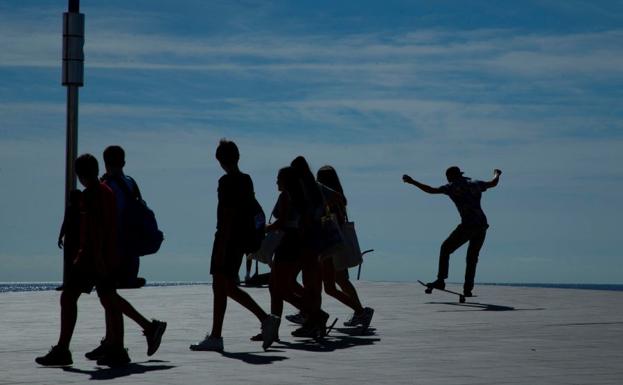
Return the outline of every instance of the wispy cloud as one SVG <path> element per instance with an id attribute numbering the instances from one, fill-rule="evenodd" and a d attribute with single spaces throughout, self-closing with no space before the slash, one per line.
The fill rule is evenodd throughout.
<path id="1" fill-rule="evenodd" d="M 127 23 L 122 13 L 106 23 L 96 22 L 87 31 L 86 49 L 88 65 L 97 68 L 208 71 L 220 70 L 247 71 L 315 71 L 344 73 L 352 70 L 381 73 L 392 70 L 413 71 L 483 70 L 483 66 L 503 71 L 535 76 L 571 73 L 609 72 L 621 75 L 623 55 L 618 46 L 623 37 L 623 29 L 589 33 L 535 34 L 512 30 L 487 29 L 467 31 L 435 30 L 422 30 L 392 34 L 386 32 L 340 36 L 325 34 L 285 37 L 260 31 L 253 34 L 234 33 L 228 36 L 180 36 L 149 31 L 150 24 L 157 25 L 156 16 L 148 13 L 128 15 L 144 23 Z M 5 16 L 1 18 L 0 37 L 4 49 L 0 66 L 57 66 L 60 53 L 60 19 L 54 21 L 55 28 L 51 28 L 51 15 L 47 13 L 43 23 L 38 23 L 36 28 L 28 28 L 19 20 Z"/>

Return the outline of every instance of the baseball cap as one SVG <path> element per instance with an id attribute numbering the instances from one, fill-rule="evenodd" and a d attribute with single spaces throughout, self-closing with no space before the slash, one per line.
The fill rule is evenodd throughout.
<path id="1" fill-rule="evenodd" d="M 455 166 L 450 166 L 446 171 L 446 177 L 449 178 L 460 177 L 464 174 L 460 169 L 459 167 Z"/>

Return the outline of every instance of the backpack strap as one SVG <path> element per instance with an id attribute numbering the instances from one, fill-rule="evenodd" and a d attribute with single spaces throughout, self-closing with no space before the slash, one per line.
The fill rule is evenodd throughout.
<path id="1" fill-rule="evenodd" d="M 132 183 L 134 187 L 135 194 L 139 201 L 141 201 L 143 200 L 142 195 L 138 186 L 137 182 L 130 176 L 127 176 L 126 174 L 126 176 Z M 127 185 L 126 186 L 127 188 Z"/>
<path id="2" fill-rule="evenodd" d="M 130 188 L 122 176 L 110 176 L 106 175 L 104 180 L 109 181 L 114 181 L 128 198 L 132 200 L 136 200 L 141 201 L 142 197 L 140 191 L 136 182 L 133 178 L 126 175 L 126 177 L 130 180 L 133 185 L 134 189 L 134 194 L 130 189 Z"/>

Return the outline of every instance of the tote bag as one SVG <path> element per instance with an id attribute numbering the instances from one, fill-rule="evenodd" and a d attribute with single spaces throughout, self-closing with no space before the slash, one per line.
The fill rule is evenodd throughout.
<path id="1" fill-rule="evenodd" d="M 275 230 L 267 233 L 262 242 L 259 249 L 255 252 L 249 254 L 250 258 L 266 264 L 270 264 L 276 249 L 279 246 L 284 235 L 284 232 L 280 230 Z"/>
<path id="2" fill-rule="evenodd" d="M 353 221 L 348 221 L 341 225 L 341 232 L 344 240 L 343 247 L 335 249 L 332 257 L 335 270 L 338 271 L 357 266 L 362 263 L 361 251 L 355 229 L 355 225 Z"/>

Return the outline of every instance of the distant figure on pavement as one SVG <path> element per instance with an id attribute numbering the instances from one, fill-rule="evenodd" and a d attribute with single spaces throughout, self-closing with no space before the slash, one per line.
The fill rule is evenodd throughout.
<path id="1" fill-rule="evenodd" d="M 482 192 L 497 185 L 502 171 L 495 168 L 493 179 L 487 182 L 474 180 L 464 176 L 459 167 L 453 166 L 446 169 L 446 176 L 448 184 L 435 188 L 419 182 L 407 175 L 403 175 L 403 182 L 414 185 L 423 191 L 432 194 L 447 194 L 455 204 L 461 217 L 461 222 L 443 243 L 440 250 L 438 275 L 436 280 L 427 284 L 430 288 L 445 289 L 445 280 L 448 276 L 449 262 L 450 255 L 465 243 L 469 242 L 467 253 L 465 278 L 463 292 L 466 297 L 471 297 L 473 288 L 479 253 L 484 242 L 489 225 L 480 204 Z"/>

